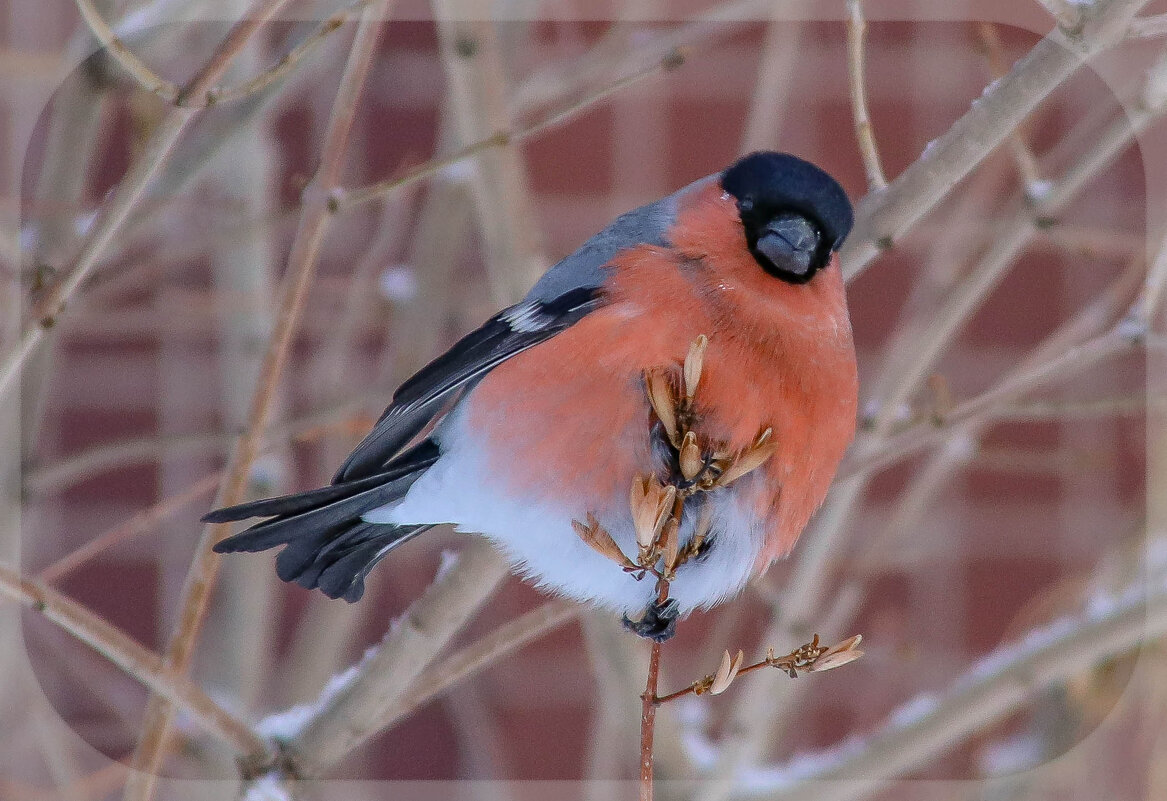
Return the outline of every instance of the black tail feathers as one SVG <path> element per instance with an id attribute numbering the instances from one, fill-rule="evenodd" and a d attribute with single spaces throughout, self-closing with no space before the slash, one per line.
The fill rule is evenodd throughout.
<path id="1" fill-rule="evenodd" d="M 363 596 L 365 575 L 390 551 L 428 529 L 431 525 L 396 525 L 365 522 L 362 517 L 366 512 L 402 498 L 415 481 L 438 458 L 436 448 L 422 458 L 395 465 L 378 474 L 306 492 L 242 504 L 213 511 L 204 516 L 203 521 L 214 523 L 237 521 L 259 516 L 271 517 L 215 544 L 214 550 L 219 553 L 263 551 L 281 545 L 285 546 L 277 558 L 277 573 L 282 580 L 296 583 L 308 589 L 318 588 L 329 597 L 355 602 Z"/>

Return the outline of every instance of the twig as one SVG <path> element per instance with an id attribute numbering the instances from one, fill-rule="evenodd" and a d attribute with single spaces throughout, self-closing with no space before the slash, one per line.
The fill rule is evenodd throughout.
<path id="1" fill-rule="evenodd" d="M 506 144 L 484 151 L 475 158 L 473 168 L 466 173 L 466 185 L 474 203 L 489 287 L 496 305 L 506 305 L 524 294 L 546 268 L 542 237 L 532 199 L 524 155 L 512 138 Z M 460 13 L 458 0 L 430 0 L 436 19 L 439 57 L 446 77 L 447 101 L 443 119 L 458 143 L 475 142 L 498 131 L 513 131 L 514 123 L 509 105 L 510 88 L 497 23 L 488 19 L 467 19 Z"/>
<path id="2" fill-rule="evenodd" d="M 992 419 L 997 409 L 1008 409 L 1008 405 L 1049 382 L 1067 379 L 1105 360 L 1131 351 L 1134 346 L 1126 332 L 1120 326 L 1083 344 L 1074 345 L 1039 365 L 1011 373 L 985 392 L 956 406 L 941 425 L 920 423 L 884 439 L 878 449 L 848 460 L 839 468 L 838 481 L 846 481 L 866 477 L 876 470 L 882 469 L 919 450 L 945 440 L 966 435 L 965 428 Z"/>
<path id="3" fill-rule="evenodd" d="M 726 650 L 721 665 L 716 673 L 708 675 L 679 690 L 653 699 L 658 706 L 689 695 L 718 694 L 725 691 L 737 677 L 765 668 L 775 668 L 785 673 L 791 678 L 796 678 L 803 673 L 824 672 L 855 660 L 864 655 L 857 648 L 862 638 L 857 635 L 830 647 L 820 645 L 817 633 L 811 642 L 782 657 L 776 657 L 771 648 L 765 658 L 753 664 L 742 666 L 740 650 L 737 658 L 732 658 Z"/>
<path id="4" fill-rule="evenodd" d="M 652 801 L 654 772 L 653 753 L 653 741 L 657 703 L 656 698 L 662 645 L 658 642 L 652 642 L 645 688 L 642 699 L 640 758 L 640 801 Z"/>
<path id="5" fill-rule="evenodd" d="M 847 28 L 848 58 L 851 103 L 859 149 L 865 168 L 869 190 L 874 192 L 884 189 L 887 185 L 869 115 L 865 87 L 865 51 L 864 44 L 866 29 L 861 0 L 848 0 L 849 20 Z"/>
<path id="6" fill-rule="evenodd" d="M 177 85 L 160 77 L 136 56 L 133 52 L 107 23 L 90 0 L 74 0 L 82 17 L 96 38 L 136 82 L 146 90 L 173 104 L 182 92 Z"/>
<path id="7" fill-rule="evenodd" d="M 239 85 L 226 87 L 212 86 L 200 93 L 185 92 L 175 84 L 160 77 L 141 61 L 101 16 L 90 0 L 74 0 L 82 16 L 98 40 L 140 86 L 168 103 L 189 108 L 202 108 L 240 100 L 262 91 L 288 74 L 329 36 L 372 0 L 356 0 L 347 7 L 323 20 L 312 33 L 296 45 L 273 66 Z M 199 102 L 191 102 L 198 93 L 202 95 Z"/>
<path id="8" fill-rule="evenodd" d="M 1114 598 L 1097 599 L 1092 605 L 1094 610 L 1074 619 L 1063 619 L 1030 634 L 1023 643 L 990 654 L 952 684 L 952 691 L 929 705 L 930 709 L 924 716 L 896 715 L 879 731 L 856 744 L 808 757 L 806 764 L 752 774 L 746 796 L 782 801 L 803 798 L 812 785 L 816 801 L 848 801 L 868 794 L 887 779 L 922 764 L 1017 709 L 1036 691 L 1076 675 L 1103 660 L 1167 633 L 1167 592 L 1159 575 L 1157 583 L 1149 587 L 1136 586 Z"/>
<path id="9" fill-rule="evenodd" d="M 71 298 L 92 272 L 106 248 L 118 233 L 152 180 L 169 158 L 182 134 L 197 115 L 199 110 L 174 106 L 159 123 L 121 180 L 100 207 L 77 254 L 61 282 L 55 285 L 37 305 L 31 320 L 25 325 L 15 347 L 0 360 L 0 398 L 6 393 L 47 331 L 58 323 L 58 318 Z M 179 98 L 203 93 L 220 77 L 257 29 L 275 14 L 289 0 L 265 0 L 259 9 L 236 24 L 211 57 L 179 93 Z"/>
<path id="10" fill-rule="evenodd" d="M 153 525 L 184 507 L 201 496 L 215 489 L 221 479 L 221 473 L 216 472 L 206 476 L 181 493 L 165 499 L 139 512 L 128 520 L 105 531 L 51 564 L 39 572 L 37 579 L 46 582 L 55 582 L 65 575 L 77 569 L 90 560 L 127 540 L 146 532 Z"/>
<path id="11" fill-rule="evenodd" d="M 316 269 L 317 258 L 329 217 L 329 195 L 338 178 L 361 87 L 373 59 L 383 14 L 390 0 L 381 0 L 365 9 L 328 121 L 319 169 L 305 192 L 308 197 L 291 251 L 276 322 L 256 384 L 246 427 L 227 467 L 227 476 L 215 502 L 222 507 L 240 502 L 246 487 L 247 473 L 258 452 L 263 432 Z M 184 587 L 178 624 L 167 646 L 165 658 L 168 669 L 185 676 L 188 670 L 218 572 L 219 557 L 211 551 L 211 545 L 231 532 L 228 524 L 204 526 Z M 134 759 L 136 770 L 127 786 L 126 801 L 143 801 L 151 796 L 155 777 L 165 754 L 174 710 L 164 699 L 153 697 L 148 705 L 143 731 Z"/>
<path id="12" fill-rule="evenodd" d="M 1137 18 L 1131 21 L 1127 34 L 1131 38 L 1155 38 L 1167 35 L 1167 14 L 1160 14 Z"/>
<path id="13" fill-rule="evenodd" d="M 398 707 L 382 711 L 380 728 L 387 728 L 410 714 L 449 688 L 505 658 L 539 638 L 574 620 L 582 614 L 585 607 L 579 603 L 556 600 L 551 601 L 506 623 L 462 649 L 443 659 L 420 675 L 408 692 L 401 695 Z"/>
<path id="14" fill-rule="evenodd" d="M 19 573 L 0 563 L 0 592 L 41 614 L 86 645 L 104 656 L 126 673 L 188 713 L 205 728 L 241 753 L 267 752 L 267 744 L 253 729 L 217 704 L 198 687 L 185 677 L 172 674 L 165 667 L 160 657 L 88 609 L 38 581 L 21 577 Z"/>
<path id="15" fill-rule="evenodd" d="M 312 776 L 321 774 L 382 728 L 385 711 L 395 712 L 414 684 L 441 650 L 465 623 L 492 594 L 509 572 L 505 562 L 487 541 L 476 539 L 458 555 L 456 564 L 447 566 L 423 595 L 413 602 L 403 617 L 395 622 L 380 644 L 366 655 L 355 675 L 316 712 L 287 744 L 288 754 L 298 774 Z"/>
<path id="16" fill-rule="evenodd" d="M 1054 19 L 1059 28 L 1069 36 L 1076 36 L 1080 33 L 1084 19 L 1090 3 L 1074 2 L 1074 0 L 1037 0 Z"/>
<path id="17" fill-rule="evenodd" d="M 651 645 L 645 689 L 641 697 L 642 702 L 640 756 L 640 801 L 653 801 L 653 782 L 654 776 L 653 745 L 656 711 L 658 704 L 658 684 L 662 645 L 660 641 L 653 641 Z M 664 604 L 668 597 L 670 583 L 662 578 L 657 583 L 657 606 Z"/>
<path id="18" fill-rule="evenodd" d="M 365 203 L 376 200 L 402 187 L 431 176 L 453 165 L 494 148 L 517 144 L 569 121 L 592 106 L 603 101 L 619 91 L 661 71 L 675 69 L 683 62 L 683 55 L 678 49 L 652 65 L 628 75 L 580 99 L 571 102 L 543 118 L 509 131 L 501 131 L 469 144 L 446 156 L 435 158 L 410 170 L 398 177 L 386 179 L 367 186 L 349 190 L 336 190 L 333 209 L 338 213 L 346 212 Z"/>
<path id="19" fill-rule="evenodd" d="M 235 86 L 211 88 L 206 94 L 204 105 L 219 105 L 240 100 L 262 91 L 291 72 L 333 33 L 365 7 L 372 0 L 355 0 L 350 5 L 322 21 L 313 32 L 287 52 L 275 65 L 245 82 Z"/>
<path id="20" fill-rule="evenodd" d="M 30 492 L 39 493 L 62 489 L 106 471 L 148 462 L 167 456 L 190 453 L 221 453 L 231 446 L 237 435 L 227 432 L 205 432 L 184 435 L 152 436 L 93 446 L 45 465 L 30 467 L 24 478 L 25 489 Z M 263 452 L 289 442 L 306 443 L 340 431 L 358 437 L 367 431 L 369 419 L 361 409 L 365 404 L 383 399 L 389 390 L 384 387 L 378 387 L 353 397 L 343 403 L 269 426 L 263 434 L 268 443 Z"/>
<path id="21" fill-rule="evenodd" d="M 1003 405 L 994 412 L 993 417 L 995 421 L 1035 421 L 1081 419 L 1089 419 L 1103 417 L 1124 417 L 1137 416 L 1149 410 L 1162 410 L 1167 402 L 1167 398 L 1153 398 L 1140 395 L 1134 396 L 1099 398 L 1090 400 L 1068 401 L 1032 401 Z"/>
<path id="22" fill-rule="evenodd" d="M 1009 134 L 1009 145 L 1027 194 L 1036 196 L 1041 178 L 1036 158 L 1025 140 L 1022 125 Z M 997 26 L 990 22 L 979 22 L 977 26 L 978 36 L 983 47 L 991 78 L 995 81 L 1007 74 L 1008 68 L 1004 53 L 1004 48 Z"/>
<path id="23" fill-rule="evenodd" d="M 1123 36 L 1132 18 L 1149 0 L 1097 0 L 1092 17 L 1071 41 L 1060 28 L 1043 38 L 1003 78 L 993 84 L 950 129 L 932 143 L 921 156 L 880 193 L 867 196 L 856 208 L 856 224 L 840 254 L 846 279 L 853 280 L 871 261 L 946 197 L 952 187 L 962 179 L 1010 134 L 1042 101 L 1085 60 Z"/>
<path id="24" fill-rule="evenodd" d="M 772 14 L 759 55 L 759 65 L 740 147 L 742 153 L 766 149 L 775 149 L 782 140 L 783 119 L 789 110 L 789 99 L 795 86 L 795 72 L 803 53 L 805 26 L 798 21 L 780 18 L 784 9 L 780 4 L 771 4 Z"/>

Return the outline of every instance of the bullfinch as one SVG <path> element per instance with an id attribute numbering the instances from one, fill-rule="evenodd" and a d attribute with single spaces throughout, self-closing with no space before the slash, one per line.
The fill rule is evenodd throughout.
<path id="1" fill-rule="evenodd" d="M 440 523 L 485 535 L 504 551 L 519 573 L 552 592 L 642 618 L 633 630 L 660 640 L 671 635 L 677 616 L 724 601 L 792 546 L 825 494 L 855 429 L 857 399 L 856 361 L 837 252 L 853 224 L 852 206 L 840 185 L 822 169 L 789 154 L 758 151 L 649 205 L 625 213 L 544 274 L 521 302 L 498 313 L 402 384 L 369 435 L 348 455 L 329 487 L 215 510 L 203 519 L 213 523 L 269 518 L 215 544 L 215 552 L 254 552 L 284 545 L 275 563 L 279 578 L 353 603 L 362 597 L 367 573 L 387 554 Z M 706 529 L 699 555 L 678 567 L 667 604 L 658 606 L 653 581 L 637 581 L 581 540 L 572 525 L 592 514 L 626 554 L 637 549 L 628 489 L 638 476 L 666 476 L 672 454 L 645 391 L 645 371 L 679 366 L 700 334 L 708 337 L 697 407 L 704 433 L 732 448 L 747 449 L 767 427 L 777 448 L 763 465 L 733 484 L 700 495 Z M 696 515 L 686 505 L 678 535 L 683 547 L 693 537 Z"/>

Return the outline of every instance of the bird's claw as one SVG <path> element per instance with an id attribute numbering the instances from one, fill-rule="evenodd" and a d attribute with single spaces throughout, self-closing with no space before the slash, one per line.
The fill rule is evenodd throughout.
<path id="1" fill-rule="evenodd" d="M 636 621 L 630 620 L 627 615 L 623 616 L 623 625 L 629 630 L 644 638 L 663 643 L 674 636 L 676 629 L 676 623 L 679 616 L 676 600 L 669 598 L 662 604 L 656 601 L 652 602 L 648 607 L 643 617 Z"/>

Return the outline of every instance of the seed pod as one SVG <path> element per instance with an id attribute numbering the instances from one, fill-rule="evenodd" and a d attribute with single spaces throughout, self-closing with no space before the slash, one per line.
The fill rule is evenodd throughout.
<path id="1" fill-rule="evenodd" d="M 731 656 L 726 649 L 709 691 L 713 696 L 725 691 L 733 682 L 741 666 L 743 659 L 743 653 L 740 649 L 731 660 Z"/>
<path id="2" fill-rule="evenodd" d="M 677 489 L 673 485 L 664 486 L 653 476 L 637 476 L 633 482 L 630 493 L 630 502 L 637 542 L 643 553 L 649 552 L 656 543 L 662 528 L 671 511 Z"/>
<path id="3" fill-rule="evenodd" d="M 691 480 L 703 470 L 705 465 L 700 448 L 697 443 L 696 435 L 693 431 L 689 431 L 685 435 L 679 450 L 679 463 L 682 474 L 686 480 Z"/>
<path id="4" fill-rule="evenodd" d="M 670 380 L 665 372 L 658 370 L 650 370 L 645 372 L 646 390 L 650 403 L 657 417 L 661 422 L 670 441 L 674 447 L 678 447 L 679 439 L 677 428 L 676 402 Z"/>
<path id="5" fill-rule="evenodd" d="M 861 657 L 865 653 L 857 648 L 862 639 L 862 635 L 856 635 L 826 649 L 808 668 L 809 671 L 820 672 L 840 667 Z"/>
<path id="6" fill-rule="evenodd" d="M 578 521 L 573 520 L 572 525 L 579 537 L 590 547 L 608 559 L 626 568 L 635 569 L 636 565 L 627 557 L 604 528 L 600 526 L 598 520 L 589 512 L 587 525 Z"/>
<path id="7" fill-rule="evenodd" d="M 684 376 L 686 396 L 690 401 L 694 398 L 702 374 L 704 354 L 708 343 L 708 339 L 703 333 L 691 344 L 684 365 Z"/>
<path id="8" fill-rule="evenodd" d="M 768 428 L 758 437 L 753 446 L 734 459 L 718 480 L 719 486 L 726 486 L 761 466 L 773 456 L 777 449 L 777 442 L 772 439 L 772 429 Z"/>

